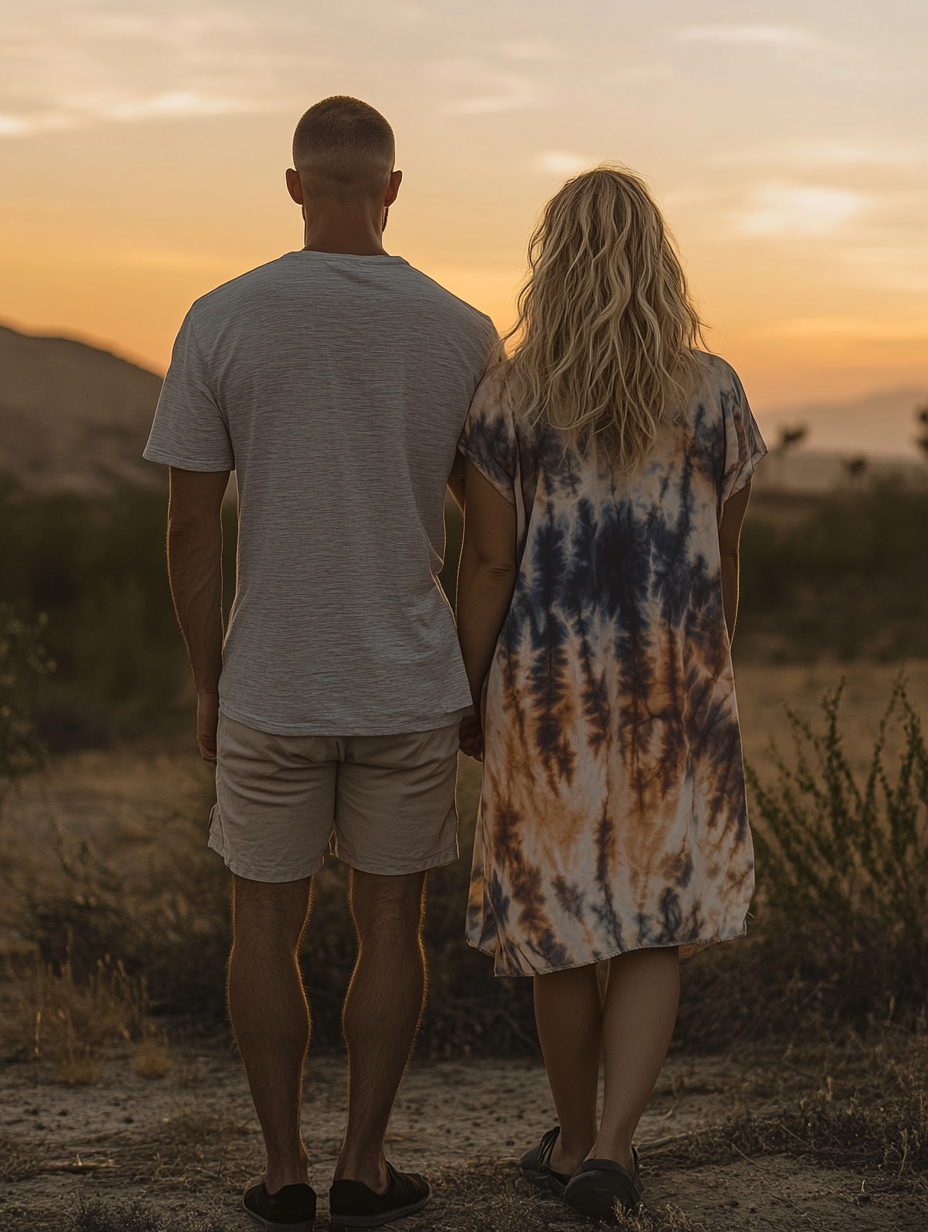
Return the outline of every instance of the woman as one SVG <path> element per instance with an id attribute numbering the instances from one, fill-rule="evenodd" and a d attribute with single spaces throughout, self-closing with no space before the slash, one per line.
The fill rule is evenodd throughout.
<path id="1" fill-rule="evenodd" d="M 489 372 L 476 396 L 459 446 L 465 458 L 466 523 L 458 592 L 459 634 L 478 717 L 462 727 L 462 748 L 485 759 L 467 930 L 468 941 L 494 957 L 496 975 L 533 975 L 536 1021 L 559 1124 L 522 1158 L 523 1171 L 584 1215 L 614 1220 L 616 1205 L 633 1210 L 642 1194 L 632 1137 L 657 1080 L 672 1035 L 679 992 L 679 949 L 741 936 L 752 892 L 753 865 L 730 651 L 737 604 L 738 544 L 754 466 L 765 450 L 736 374 L 719 358 L 694 349 L 702 334 L 671 239 L 644 182 L 627 170 L 606 165 L 570 180 L 550 202 L 530 245 L 531 275 L 522 293 L 514 354 Z M 603 1114 L 596 1118 L 600 1057 L 606 1070 Z M 603 997 L 596 967 L 609 964 Z"/>

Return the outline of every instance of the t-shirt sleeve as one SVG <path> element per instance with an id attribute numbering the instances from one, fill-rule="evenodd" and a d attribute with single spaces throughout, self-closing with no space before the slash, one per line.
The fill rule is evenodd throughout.
<path id="1" fill-rule="evenodd" d="M 185 470 L 202 471 L 232 470 L 235 464 L 228 428 L 212 389 L 207 369 L 189 312 L 175 340 L 171 363 L 163 385 L 149 439 L 143 454 L 146 459 Z"/>
<path id="2" fill-rule="evenodd" d="M 767 452 L 767 447 L 762 437 L 737 374 L 729 367 L 728 380 L 724 381 L 720 390 L 720 398 L 725 437 L 725 463 L 720 488 L 720 499 L 722 504 L 744 487 L 751 479 L 757 464 Z"/>
<path id="3" fill-rule="evenodd" d="M 457 448 L 510 504 L 516 505 L 516 486 L 518 471 L 518 444 L 510 402 L 506 394 L 505 383 L 496 370 L 492 370 L 481 383 L 476 392 Z"/>

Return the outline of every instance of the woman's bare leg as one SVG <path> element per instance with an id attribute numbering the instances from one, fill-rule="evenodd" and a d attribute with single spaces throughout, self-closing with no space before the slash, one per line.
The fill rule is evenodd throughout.
<path id="1" fill-rule="evenodd" d="M 550 1159 L 550 1166 L 558 1173 L 572 1174 L 586 1156 L 596 1137 L 596 1120 L 603 1012 L 596 965 L 534 976 L 534 999 L 536 1023 L 561 1132 Z"/>
<path id="2" fill-rule="evenodd" d="M 598 1135 L 588 1157 L 610 1159 L 631 1170 L 633 1166 L 632 1140 L 639 1121 L 652 1095 L 672 1038 L 679 998 L 679 960 L 677 947 L 638 949 L 611 959 L 603 1017 L 602 1047 L 605 1070 L 604 1108 Z"/>

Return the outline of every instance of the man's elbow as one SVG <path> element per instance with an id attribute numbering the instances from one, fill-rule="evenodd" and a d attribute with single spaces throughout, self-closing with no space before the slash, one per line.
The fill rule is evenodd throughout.
<path id="1" fill-rule="evenodd" d="M 180 548 L 214 544 L 217 540 L 221 543 L 222 533 L 221 521 L 218 516 L 206 517 L 201 513 L 169 510 L 167 534 L 169 546 Z"/>
<path id="2" fill-rule="evenodd" d="M 476 562 L 476 571 L 489 582 L 500 586 L 513 583 L 517 573 L 515 561 L 500 557 L 479 557 Z"/>

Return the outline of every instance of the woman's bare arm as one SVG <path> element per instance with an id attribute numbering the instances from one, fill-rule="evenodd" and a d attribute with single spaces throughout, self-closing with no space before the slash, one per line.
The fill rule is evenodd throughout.
<path id="1" fill-rule="evenodd" d="M 739 594 L 740 536 L 750 497 L 751 485 L 750 481 L 724 504 L 719 527 L 723 608 L 729 639 L 733 638 L 737 615 Z"/>
<path id="2" fill-rule="evenodd" d="M 458 632 L 472 697 L 478 714 L 483 683 L 491 663 L 500 631 L 507 615 L 516 579 L 516 540 L 517 526 L 515 509 L 468 460 L 465 464 L 465 526 L 458 581 L 457 602 Z"/>

